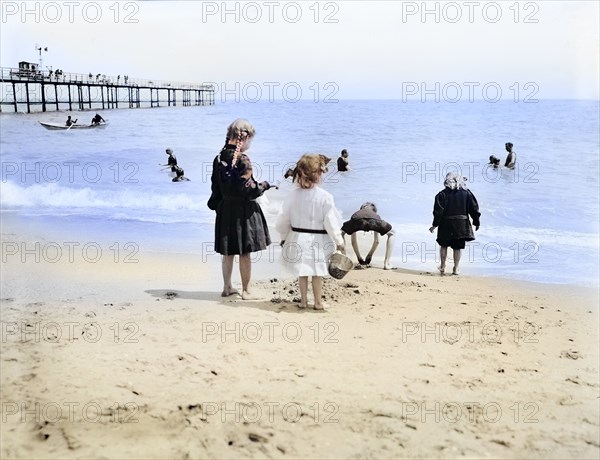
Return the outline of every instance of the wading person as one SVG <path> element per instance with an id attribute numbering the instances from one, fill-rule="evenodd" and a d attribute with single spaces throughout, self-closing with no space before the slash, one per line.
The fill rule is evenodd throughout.
<path id="1" fill-rule="evenodd" d="M 178 168 L 177 161 L 177 160 L 171 148 L 167 148 L 165 152 L 168 155 L 167 164 L 161 165 L 163 164 L 158 164 L 161 166 L 167 167 L 171 169 L 172 172 L 176 172 L 177 166 Z"/>
<path id="2" fill-rule="evenodd" d="M 505 148 L 508 153 L 507 157 L 505 161 L 505 167 L 512 169 L 516 168 L 515 167 L 516 161 L 516 154 L 513 150 L 513 144 L 509 142 L 508 142 L 506 143 L 505 144 Z"/>
<path id="3" fill-rule="evenodd" d="M 348 171 L 350 170 L 349 163 L 349 158 L 348 160 L 349 155 L 346 149 L 343 149 L 341 152 L 340 157 L 338 157 L 337 162 L 337 167 L 339 172 L 343 172 Z"/>

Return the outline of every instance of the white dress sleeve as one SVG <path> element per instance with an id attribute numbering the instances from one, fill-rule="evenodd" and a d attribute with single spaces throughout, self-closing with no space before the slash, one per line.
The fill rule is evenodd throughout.
<path id="1" fill-rule="evenodd" d="M 280 235 L 280 240 L 286 240 L 288 235 L 291 230 L 291 218 L 290 213 L 292 205 L 292 198 L 289 194 L 284 201 L 276 222 L 276 230 Z"/>
<path id="2" fill-rule="evenodd" d="M 341 228 L 343 224 L 341 214 L 336 208 L 332 197 L 331 195 L 327 197 L 324 206 L 324 226 L 328 234 L 336 245 L 343 245 L 344 241 L 341 234 Z"/>

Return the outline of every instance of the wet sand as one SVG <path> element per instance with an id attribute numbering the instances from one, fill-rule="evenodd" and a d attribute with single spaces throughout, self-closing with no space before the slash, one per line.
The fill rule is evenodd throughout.
<path id="1" fill-rule="evenodd" d="M 220 259 L 183 254 L 135 253 L 124 247 L 104 250 L 98 261 L 85 260 L 79 252 L 49 264 L 50 251 L 38 261 L 8 255 L 2 269 L 2 341 L 1 346 L 2 458 L 570 458 L 599 457 L 599 415 L 598 290 L 571 286 L 554 286 L 488 278 L 443 276 L 438 273 L 372 268 L 351 271 L 342 281 L 327 279 L 324 290 L 329 307 L 325 312 L 297 308 L 297 282 L 257 262 L 255 288 L 266 300 L 249 302 L 237 297 L 220 297 Z M 3 241 L 21 241 L 16 234 L 7 233 Z"/>

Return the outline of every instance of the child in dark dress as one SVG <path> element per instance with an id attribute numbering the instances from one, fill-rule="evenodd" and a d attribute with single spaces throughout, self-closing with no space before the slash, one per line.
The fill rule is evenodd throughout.
<path id="1" fill-rule="evenodd" d="M 472 225 L 477 232 L 480 226 L 480 215 L 478 203 L 472 192 L 467 188 L 464 176 L 451 172 L 446 175 L 444 184 L 445 188 L 436 195 L 433 210 L 434 220 L 429 230 L 432 234 L 437 227 L 438 231 L 436 240 L 440 246 L 441 264 L 438 268 L 441 275 L 445 275 L 445 267 L 448 247 L 453 248 L 454 265 L 452 275 L 459 275 L 459 264 L 461 256 L 461 250 L 465 248 L 465 242 L 475 240 Z M 472 224 L 469 217 L 473 220 Z"/>
<path id="2" fill-rule="evenodd" d="M 211 181 L 212 193 L 207 206 L 216 211 L 215 230 L 215 251 L 223 255 L 222 268 L 224 283 L 222 297 L 238 294 L 231 284 L 234 256 L 239 255 L 240 272 L 242 281 L 242 298 L 246 300 L 257 299 L 250 291 L 251 265 L 250 253 L 266 249 L 271 242 L 266 220 L 261 208 L 256 199 L 271 187 L 268 182 L 257 182 L 252 175 L 252 166 L 249 158 L 245 153 L 248 149 L 255 134 L 255 129 L 247 120 L 237 119 L 228 127 L 225 145 L 214 160 Z"/>

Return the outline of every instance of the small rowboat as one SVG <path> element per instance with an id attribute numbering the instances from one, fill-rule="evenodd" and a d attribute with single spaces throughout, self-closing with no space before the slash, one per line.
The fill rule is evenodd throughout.
<path id="1" fill-rule="evenodd" d="M 102 128 L 106 127 L 109 123 L 105 123 L 86 125 L 81 125 L 75 124 L 70 126 L 49 123 L 39 122 L 43 127 L 49 130 L 70 130 L 91 129 Z"/>

